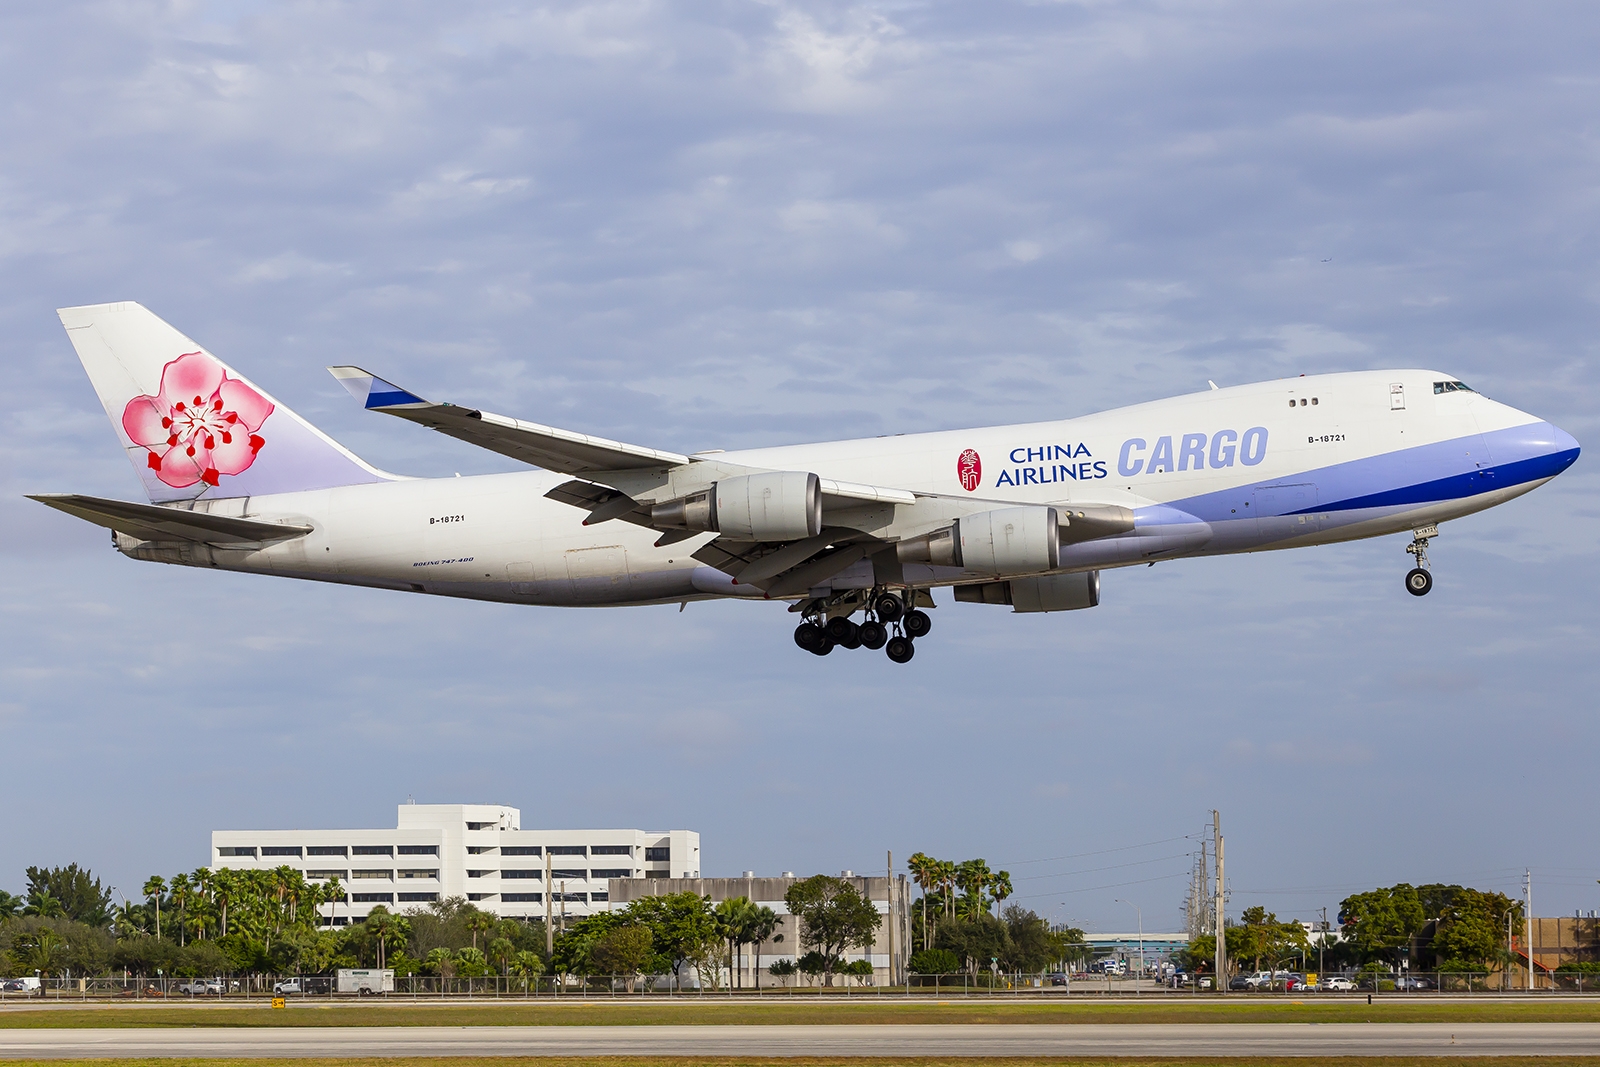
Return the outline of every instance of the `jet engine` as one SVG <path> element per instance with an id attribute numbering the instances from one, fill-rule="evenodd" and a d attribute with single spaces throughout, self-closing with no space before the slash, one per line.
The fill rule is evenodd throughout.
<path id="1" fill-rule="evenodd" d="M 962 517 L 950 526 L 897 544 L 897 555 L 901 562 L 924 562 L 998 575 L 1027 573 L 1052 570 L 1059 566 L 1060 523 L 1056 509 L 1049 507 L 1015 507 L 992 510 Z"/>
<path id="2" fill-rule="evenodd" d="M 816 474 L 805 472 L 766 472 L 723 479 L 704 491 L 652 507 L 651 518 L 655 526 L 717 532 L 729 537 L 753 541 L 791 541 L 819 535 L 823 526 L 820 482 Z"/>
<path id="3" fill-rule="evenodd" d="M 1044 575 L 956 587 L 954 592 L 957 602 L 985 603 L 1011 605 L 1016 613 L 1030 613 L 1075 610 L 1098 606 L 1100 599 L 1100 576 L 1098 570 L 1067 574 Z"/>

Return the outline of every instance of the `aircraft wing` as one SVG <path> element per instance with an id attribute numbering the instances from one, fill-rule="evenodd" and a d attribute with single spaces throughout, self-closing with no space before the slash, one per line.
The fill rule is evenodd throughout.
<path id="1" fill-rule="evenodd" d="M 351 366 L 329 367 L 334 377 L 368 409 L 393 415 L 522 462 L 562 473 L 577 474 L 677 466 L 692 462 L 687 455 L 638 446 L 525 421 L 462 406 L 427 401 L 360 368 Z"/>
<path id="2" fill-rule="evenodd" d="M 303 536 L 311 531 L 312 527 L 217 515 L 178 508 L 129 502 L 76 494 L 30 494 L 31 499 L 89 522 L 142 540 L 153 541 L 183 540 L 211 544 L 234 544 L 274 541 Z"/>

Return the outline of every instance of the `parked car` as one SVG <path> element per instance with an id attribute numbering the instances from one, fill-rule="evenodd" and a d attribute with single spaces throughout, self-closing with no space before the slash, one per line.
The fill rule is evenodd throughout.
<path id="1" fill-rule="evenodd" d="M 1250 990 L 1256 988 L 1249 976 L 1236 976 L 1229 980 L 1228 987 L 1229 990 Z"/>
<path id="2" fill-rule="evenodd" d="M 1057 972 L 1047 975 L 1048 982 L 1052 986 L 1067 986 L 1069 982 L 1067 974 L 1062 972 Z"/>
<path id="3" fill-rule="evenodd" d="M 222 995 L 225 990 L 224 982 L 219 979 L 195 979 L 187 983 L 180 983 L 177 988 L 179 992 L 189 996 L 206 995 Z"/>
<path id="4" fill-rule="evenodd" d="M 293 978 L 275 982 L 273 988 L 274 994 L 280 996 L 303 994 L 305 992 L 300 978 Z"/>
<path id="5" fill-rule="evenodd" d="M 1324 991 L 1351 991 L 1355 989 L 1355 983 L 1348 977 L 1337 975 L 1331 976 L 1319 976 L 1317 988 Z"/>
<path id="6" fill-rule="evenodd" d="M 1432 981 L 1423 977 L 1406 975 L 1402 975 L 1395 978 L 1395 989 L 1399 991 L 1420 991 L 1434 988 Z"/>

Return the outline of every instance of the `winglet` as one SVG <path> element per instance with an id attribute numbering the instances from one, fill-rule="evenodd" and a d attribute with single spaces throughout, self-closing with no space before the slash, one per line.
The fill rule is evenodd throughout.
<path id="1" fill-rule="evenodd" d="M 429 402 L 358 367 L 352 366 L 335 366 L 326 369 L 367 409 L 379 409 L 425 405 Z"/>

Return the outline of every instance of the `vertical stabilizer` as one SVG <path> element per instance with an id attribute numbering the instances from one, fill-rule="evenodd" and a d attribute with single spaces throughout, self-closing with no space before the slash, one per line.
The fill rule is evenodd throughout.
<path id="1" fill-rule="evenodd" d="M 137 302 L 123 302 L 61 309 L 57 312 L 103 405 L 152 502 L 275 494 L 386 480 L 393 477 L 370 466 Z"/>

